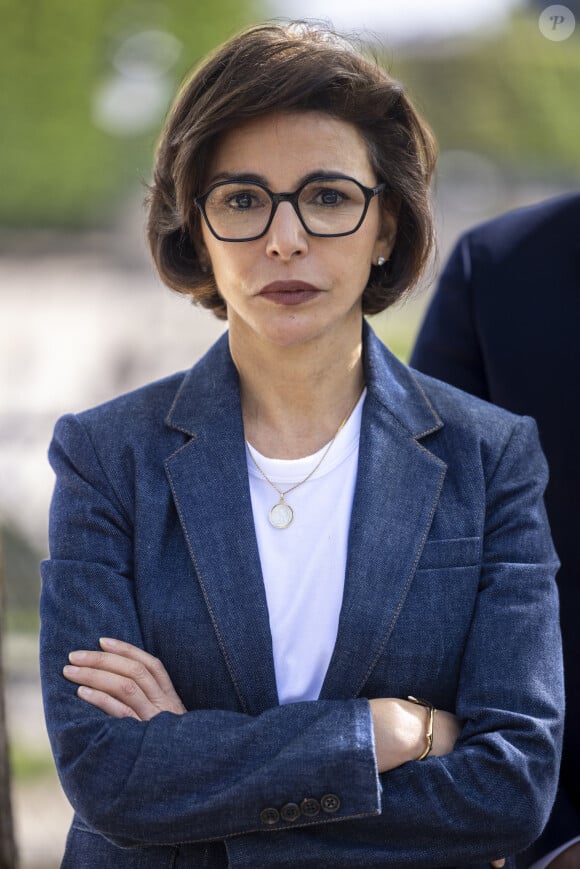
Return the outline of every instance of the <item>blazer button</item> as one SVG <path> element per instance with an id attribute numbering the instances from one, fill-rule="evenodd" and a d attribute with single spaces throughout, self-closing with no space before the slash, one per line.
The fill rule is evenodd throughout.
<path id="1" fill-rule="evenodd" d="M 302 802 L 300 806 L 301 812 L 303 816 L 308 817 L 313 817 L 317 816 L 320 812 L 320 805 L 319 801 L 313 798 L 305 798 Z"/>
<path id="2" fill-rule="evenodd" d="M 281 807 L 280 814 L 282 819 L 287 822 L 293 822 L 297 820 L 300 816 L 300 807 L 295 803 L 290 802 Z"/>
<path id="3" fill-rule="evenodd" d="M 340 808 L 341 804 L 339 797 L 333 794 L 327 794 L 322 797 L 320 801 L 321 807 L 323 812 L 327 813 L 332 814 L 336 813 Z"/>
<path id="4" fill-rule="evenodd" d="M 272 825 L 277 823 L 280 819 L 280 815 L 277 809 L 273 807 L 267 807 L 262 810 L 260 814 L 260 818 L 263 823 L 268 825 Z"/>

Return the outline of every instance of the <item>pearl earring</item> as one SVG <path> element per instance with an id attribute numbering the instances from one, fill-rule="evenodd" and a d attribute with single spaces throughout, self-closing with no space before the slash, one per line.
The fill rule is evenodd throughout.
<path id="1" fill-rule="evenodd" d="M 382 267 L 386 262 L 386 260 L 384 257 L 380 256 L 377 259 L 377 265 L 378 267 Z"/>

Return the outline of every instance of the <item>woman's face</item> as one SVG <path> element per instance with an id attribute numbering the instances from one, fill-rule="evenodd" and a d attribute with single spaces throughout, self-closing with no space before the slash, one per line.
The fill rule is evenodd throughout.
<path id="1" fill-rule="evenodd" d="M 231 341 L 260 340 L 280 346 L 305 343 L 329 334 L 341 340 L 360 333 L 362 313 L 361 298 L 368 281 L 370 268 L 380 255 L 387 260 L 393 244 L 396 230 L 395 219 L 381 209 L 378 196 L 371 200 L 363 225 L 354 233 L 340 237 L 316 237 L 307 233 L 290 202 L 281 202 L 266 235 L 252 241 L 232 242 L 217 240 L 202 220 L 202 238 L 219 290 L 227 305 Z M 226 133 L 219 142 L 210 165 L 206 188 L 218 181 L 249 177 L 266 185 L 273 193 L 295 191 L 309 176 L 333 174 L 352 177 L 366 187 L 376 186 L 377 179 L 371 165 L 366 144 L 356 127 L 322 112 L 298 112 L 274 114 L 251 120 Z M 234 206 L 248 207 L 248 200 L 243 196 L 234 200 Z"/>

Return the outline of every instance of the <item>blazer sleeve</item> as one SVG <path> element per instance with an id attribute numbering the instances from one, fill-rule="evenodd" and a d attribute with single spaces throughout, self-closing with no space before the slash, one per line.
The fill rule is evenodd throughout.
<path id="1" fill-rule="evenodd" d="M 119 846 L 211 840 L 269 827 L 261 818 L 262 810 L 329 794 L 341 795 L 338 813 L 319 813 L 315 823 L 379 813 L 380 795 L 369 706 L 365 699 L 292 704 L 272 709 L 257 717 L 230 711 L 195 710 L 180 716 L 163 712 L 147 722 L 109 717 L 80 699 L 61 673 L 71 649 L 94 648 L 95 628 L 144 647 L 132 581 L 133 533 L 120 480 L 111 480 L 82 423 L 74 416 L 58 422 L 49 455 L 57 476 L 51 509 L 50 532 L 51 559 L 42 564 L 41 625 L 41 669 L 47 726 L 62 786 L 81 819 Z"/>
<path id="2" fill-rule="evenodd" d="M 472 254 L 469 236 L 465 235 L 459 241 L 452 252 L 429 305 L 414 346 L 410 361 L 412 367 L 489 401 L 487 377 L 474 312 L 474 303 L 472 281 Z"/>

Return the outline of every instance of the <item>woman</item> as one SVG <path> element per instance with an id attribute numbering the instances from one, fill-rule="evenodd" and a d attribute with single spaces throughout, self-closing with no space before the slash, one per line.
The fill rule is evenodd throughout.
<path id="1" fill-rule="evenodd" d="M 557 567 L 541 500 L 546 474 L 533 421 L 510 415 L 409 370 L 382 347 L 362 317 L 385 308 L 416 282 L 429 254 L 432 232 L 427 200 L 435 150 L 429 133 L 397 83 L 331 33 L 302 26 L 262 25 L 224 44 L 184 86 L 167 123 L 159 148 L 150 200 L 149 237 L 156 264 L 165 282 L 228 319 L 229 331 L 194 368 L 58 424 L 50 455 L 57 477 L 51 520 L 51 559 L 43 565 L 42 662 L 47 722 L 62 783 L 76 811 L 63 867 L 335 867 L 483 865 L 525 847 L 542 829 L 553 797 L 561 732 L 561 671 L 554 573 Z"/>

